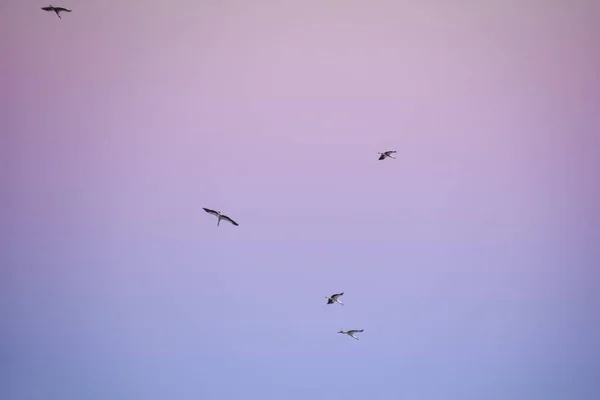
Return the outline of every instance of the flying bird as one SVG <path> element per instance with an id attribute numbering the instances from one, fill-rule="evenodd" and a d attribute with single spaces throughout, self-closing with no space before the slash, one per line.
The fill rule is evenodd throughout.
<path id="1" fill-rule="evenodd" d="M 210 210 L 212 209 L 203 208 L 205 212 L 217 216 L 218 219 L 217 226 L 219 226 L 221 220 L 223 220 L 227 221 L 236 226 L 239 224 L 227 216 L 222 214 L 220 211 Z"/>
<path id="2" fill-rule="evenodd" d="M 380 154 L 379 160 L 383 160 L 388 157 L 391 158 L 395 159 L 395 158 L 392 154 L 396 153 L 396 151 L 388 151 L 381 153 L 377 153 Z"/>
<path id="3" fill-rule="evenodd" d="M 344 331 L 342 330 L 337 333 L 345 334 L 357 340 L 359 340 L 360 339 L 353 334 L 363 332 L 362 328 L 361 330 L 352 330 Z"/>
<path id="4" fill-rule="evenodd" d="M 55 7 L 51 5 L 49 6 L 40 8 L 43 10 L 47 11 L 51 11 L 55 12 L 57 16 L 61 19 L 62 19 L 59 13 L 63 11 L 67 12 L 71 12 L 72 10 L 61 7 Z"/>
<path id="5" fill-rule="evenodd" d="M 333 304 L 335 301 L 343 306 L 344 304 L 338 298 L 344 294 L 342 291 L 341 293 L 330 295 L 332 296 L 326 296 L 326 297 L 328 300 L 327 304 Z"/>

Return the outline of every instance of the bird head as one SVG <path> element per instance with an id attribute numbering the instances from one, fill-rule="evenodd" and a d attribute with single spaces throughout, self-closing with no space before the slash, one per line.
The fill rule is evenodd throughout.
<path id="1" fill-rule="evenodd" d="M 342 331 L 337 332 L 343 334 L 345 332 Z"/>

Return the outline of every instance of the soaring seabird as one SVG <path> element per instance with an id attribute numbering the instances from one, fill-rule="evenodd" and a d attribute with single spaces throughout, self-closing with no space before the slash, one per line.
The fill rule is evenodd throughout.
<path id="1" fill-rule="evenodd" d="M 353 334 L 363 332 L 362 328 L 361 330 L 352 330 L 344 331 L 342 330 L 337 333 L 346 334 L 351 337 L 357 340 L 359 340 L 360 339 Z"/>
<path id="2" fill-rule="evenodd" d="M 219 226 L 221 220 L 223 220 L 227 221 L 236 226 L 238 226 L 238 223 L 237 223 L 233 220 L 227 216 L 222 214 L 220 211 L 210 210 L 212 209 L 203 208 L 205 212 L 217 216 L 218 218 L 217 226 Z"/>
<path id="3" fill-rule="evenodd" d="M 72 10 L 61 7 L 55 7 L 51 5 L 49 6 L 40 8 L 43 10 L 48 11 L 54 11 L 59 18 L 62 19 L 59 13 L 63 11 L 67 12 L 71 12 Z"/>
<path id="4" fill-rule="evenodd" d="M 332 304 L 335 302 L 340 303 L 338 304 L 344 305 L 338 298 L 344 294 L 342 291 L 341 293 L 330 295 L 332 296 L 326 296 L 326 297 L 328 300 L 327 304 Z"/>
<path id="5" fill-rule="evenodd" d="M 396 153 L 396 151 L 388 151 L 381 153 L 377 153 L 380 154 L 379 160 L 383 160 L 387 157 L 395 159 L 395 158 L 392 154 Z"/>

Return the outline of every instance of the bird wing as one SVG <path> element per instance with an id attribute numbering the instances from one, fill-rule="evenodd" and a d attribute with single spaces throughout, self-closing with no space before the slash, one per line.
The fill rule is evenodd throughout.
<path id="1" fill-rule="evenodd" d="M 339 294 L 334 294 L 330 297 L 335 300 L 339 297 L 343 295 L 343 293 L 337 293 Z"/>
<path id="2" fill-rule="evenodd" d="M 334 301 L 330 298 L 329 297 L 327 304 L 332 304 Z"/>
<path id="3" fill-rule="evenodd" d="M 389 151 L 386 153 L 391 154 L 397 153 L 397 151 Z"/>
<path id="4" fill-rule="evenodd" d="M 61 7 L 55 7 L 56 12 L 57 11 L 60 11 L 71 12 L 72 10 Z"/>
<path id="5" fill-rule="evenodd" d="M 227 216 L 223 215 L 222 214 L 222 219 L 227 221 L 231 223 L 236 226 L 238 226 L 240 225 L 233 220 Z"/>
<path id="6" fill-rule="evenodd" d="M 351 334 L 363 332 L 363 330 L 351 330 L 347 332 Z"/>
<path id="7" fill-rule="evenodd" d="M 206 212 L 213 215 L 218 216 L 218 213 L 215 211 L 210 209 L 204 208 L 203 208 L 205 212 Z"/>
<path id="8" fill-rule="evenodd" d="M 381 154 L 381 155 L 378 160 L 383 160 L 385 158 L 385 154 Z"/>

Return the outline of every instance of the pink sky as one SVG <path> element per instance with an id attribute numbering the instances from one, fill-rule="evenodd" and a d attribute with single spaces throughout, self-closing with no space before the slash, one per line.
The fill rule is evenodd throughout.
<path id="1" fill-rule="evenodd" d="M 59 18 L 40 9 L 45 2 L 7 0 L 0 5 L 0 184 L 0 313 L 6 323 L 0 333 L 0 398 L 10 400 L 69 399 L 305 399 L 358 398 L 584 400 L 600 396 L 598 232 L 600 225 L 600 91 L 598 50 L 600 3 L 592 0 L 504 1 L 84 1 L 66 0 L 60 4 L 74 11 Z M 241 224 L 220 226 L 201 207 L 220 209 Z M 326 306 L 324 296 L 344 290 L 344 307 Z M 365 329 L 359 342 L 336 334 L 339 329 Z M 377 151 L 397 149 L 397 160 L 377 161 Z"/>

